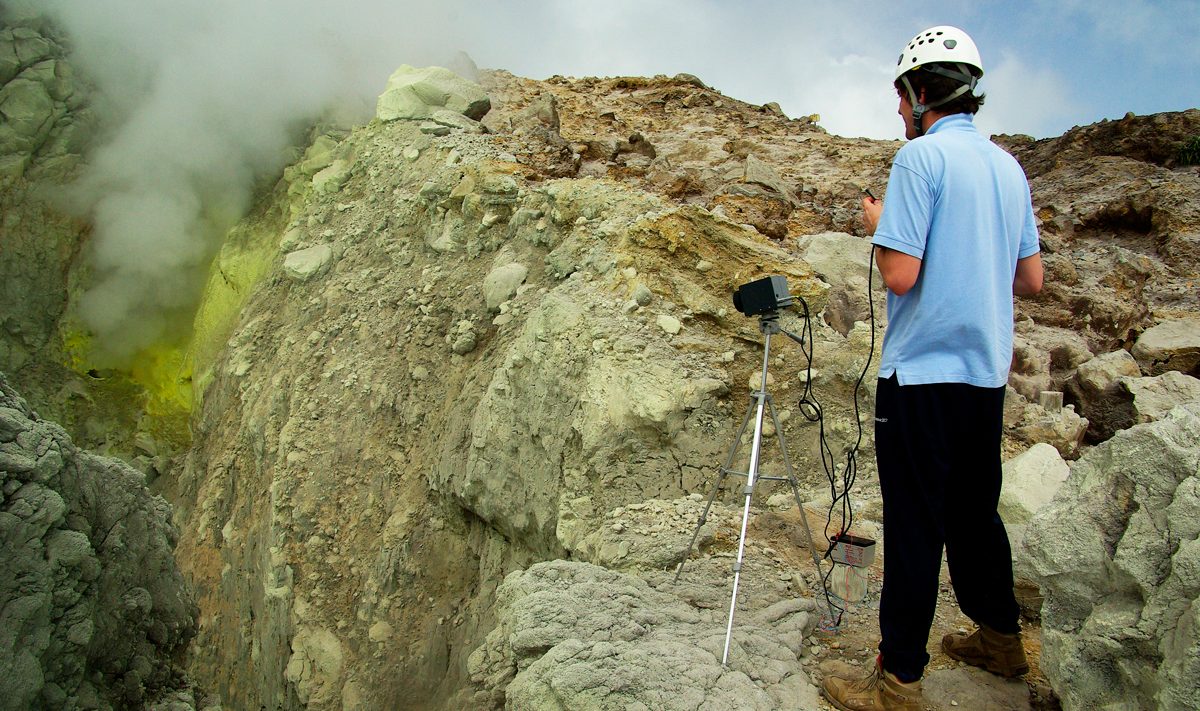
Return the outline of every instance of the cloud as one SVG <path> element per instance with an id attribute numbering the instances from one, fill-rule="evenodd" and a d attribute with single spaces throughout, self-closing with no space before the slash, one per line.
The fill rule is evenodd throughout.
<path id="1" fill-rule="evenodd" d="M 1081 111 L 1078 99 L 1074 96 L 1071 83 L 1055 70 L 1047 67 L 1033 66 L 1010 50 L 1000 53 L 1000 61 L 993 61 L 980 84 L 980 88 L 988 97 L 977 117 L 976 124 L 985 134 L 1000 133 L 1021 133 L 1039 137 L 1060 134 L 1071 127 Z"/>
<path id="2" fill-rule="evenodd" d="M 1200 44 L 1196 40 L 1200 30 L 1200 13 L 1195 0 L 1155 0 L 1151 2 L 1135 2 L 1107 0 L 1040 0 L 1038 15 L 1056 19 L 1041 26 L 1052 44 L 1064 26 L 1091 35 L 1088 45 L 1098 47 L 1115 59 L 1134 53 L 1138 62 L 1155 64 L 1177 69 L 1182 65 L 1200 62 Z"/>
<path id="3" fill-rule="evenodd" d="M 835 135 L 884 139 L 902 138 L 904 133 L 903 119 L 897 114 L 898 103 L 892 86 L 893 74 L 891 66 L 871 58 L 856 56 L 849 56 L 839 60 L 819 60 L 808 64 L 815 72 L 800 88 L 804 103 L 822 116 L 820 124 Z"/>

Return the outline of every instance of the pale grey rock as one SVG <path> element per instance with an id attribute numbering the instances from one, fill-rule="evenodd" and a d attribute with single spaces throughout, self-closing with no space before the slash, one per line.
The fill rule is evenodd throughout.
<path id="1" fill-rule="evenodd" d="M 327 269 L 333 257 L 332 248 L 328 245 L 316 245 L 316 246 L 292 252 L 286 255 L 283 267 L 287 276 L 295 281 L 304 282 L 321 273 Z"/>
<path id="2" fill-rule="evenodd" d="M 1029 350 L 1047 354 L 1049 361 L 1047 373 L 1050 377 L 1051 386 L 1045 390 L 1062 390 L 1066 381 L 1075 374 L 1077 368 L 1094 357 L 1085 337 L 1078 332 L 1058 327 L 1042 325 L 1028 319 L 1022 319 L 1015 323 L 1014 349 L 1019 343 Z"/>
<path id="3" fill-rule="evenodd" d="M 458 355 L 464 355 L 472 351 L 476 348 L 478 341 L 478 335 L 472 322 L 464 320 L 458 323 L 450 337 L 451 341 L 451 351 Z"/>
<path id="4" fill-rule="evenodd" d="M 1162 419 L 1180 404 L 1200 400 L 1200 379 L 1175 371 L 1169 371 L 1159 376 L 1139 378 L 1121 378 L 1119 382 L 1120 388 L 1131 396 L 1130 407 L 1132 411 L 1131 418 L 1134 423 L 1145 423 Z"/>
<path id="5" fill-rule="evenodd" d="M 661 314 L 656 319 L 656 323 L 660 329 L 669 335 L 678 335 L 682 329 L 682 323 L 676 318 L 667 314 Z"/>
<path id="6" fill-rule="evenodd" d="M 432 136 L 449 136 L 453 129 L 448 125 L 431 121 L 425 121 L 419 124 L 419 130 L 424 134 Z"/>
<path id="7" fill-rule="evenodd" d="M 489 311 L 496 311 L 502 303 L 511 299 L 516 293 L 518 288 L 525 280 L 528 274 L 528 268 L 521 264 L 515 262 L 497 267 L 489 272 L 484 279 L 483 285 L 484 301 Z"/>
<path id="8" fill-rule="evenodd" d="M 591 311 L 586 305 L 600 298 L 596 286 L 575 278 L 546 295 L 523 319 L 520 330 L 507 339 L 507 352 L 488 369 L 492 379 L 470 414 L 462 445 L 448 448 L 430 475 L 430 485 L 508 535 L 548 554 L 562 555 L 559 526 L 570 525 L 564 503 L 591 496 L 591 511 L 599 515 L 628 501 L 686 493 L 681 489 L 723 444 L 684 430 L 691 413 L 716 406 L 704 393 L 720 390 L 704 383 L 707 371 L 691 372 L 673 356 L 665 337 L 629 337 L 640 322 L 617 314 Z M 613 341 L 615 348 L 594 348 L 597 338 Z"/>
<path id="9" fill-rule="evenodd" d="M 524 135 L 529 134 L 546 138 L 557 136 L 560 128 L 560 118 L 558 108 L 558 99 L 551 93 L 543 93 L 536 98 L 524 109 L 513 116 L 510 126 L 512 132 L 516 135 Z"/>
<path id="10" fill-rule="evenodd" d="M 871 247 L 867 240 L 844 233 L 831 232 L 802 237 L 797 240 L 797 252 L 830 287 L 824 318 L 829 325 L 843 335 L 847 335 L 857 321 L 869 321 L 870 311 L 868 280 L 868 263 Z M 874 315 L 881 326 L 886 321 L 881 302 Z M 883 284 L 876 268 L 872 267 L 872 281 L 877 286 Z"/>
<path id="11" fill-rule="evenodd" d="M 0 153 L 32 153 L 43 143 L 55 124 L 55 103 L 44 84 L 32 80 L 18 79 L 7 83 L 0 91 L 0 114 L 3 118 L 3 129 L 0 133 Z"/>
<path id="12" fill-rule="evenodd" d="M 1106 440 L 1116 432 L 1133 424 L 1128 406 L 1129 396 L 1119 386 L 1119 380 L 1124 377 L 1136 377 L 1141 375 L 1138 364 L 1130 354 L 1123 349 L 1098 356 L 1079 366 L 1075 376 L 1066 383 L 1066 393 L 1089 423 L 1087 435 L 1088 441 L 1094 443 Z"/>
<path id="13" fill-rule="evenodd" d="M 322 170 L 328 167 L 338 158 L 339 144 L 337 139 L 329 135 L 322 135 L 314 139 L 311 145 L 306 149 L 303 157 L 297 166 L 300 173 L 305 176 L 312 177 Z"/>
<path id="14" fill-rule="evenodd" d="M 1166 321 L 1158 324 L 1142 333 L 1132 349 L 1133 355 L 1148 374 L 1157 376 L 1173 369 L 1200 378 L 1200 318 L 1188 318 Z"/>
<path id="15" fill-rule="evenodd" d="M 1080 365 L 1073 380 L 1077 391 L 1081 391 L 1085 394 L 1097 394 L 1102 393 L 1114 385 L 1120 377 L 1137 376 L 1141 374 L 1136 361 L 1129 353 L 1123 350 L 1119 350 L 1109 353 L 1100 355 Z"/>
<path id="16" fill-rule="evenodd" d="M 0 375 L 0 571 L 0 673 L 0 710 L 141 707 L 178 683 L 172 663 L 193 635 L 195 613 L 191 593 L 175 565 L 173 552 L 176 536 L 168 504 L 145 488 L 142 475 L 120 461 L 92 455 L 77 449 L 61 428 L 37 417 Z"/>
<path id="17" fill-rule="evenodd" d="M 485 129 L 481 123 L 465 116 L 461 113 L 449 110 L 441 109 L 432 112 L 430 119 L 433 123 L 453 129 L 457 129 L 462 130 L 468 133 L 484 133 Z"/>
<path id="18" fill-rule="evenodd" d="M 1046 443 L 1039 443 L 1003 464 L 1003 481 L 998 510 L 1005 524 L 1024 524 L 1051 500 L 1070 473 L 1070 469 L 1056 448 Z"/>
<path id="19" fill-rule="evenodd" d="M 1038 344 L 1032 342 L 1018 334 L 1013 338 L 1013 356 L 1008 383 L 1028 401 L 1037 402 L 1041 392 L 1049 390 L 1053 387 L 1050 370 L 1051 364 L 1051 355 Z"/>
<path id="20" fill-rule="evenodd" d="M 674 595 L 655 590 L 638 578 L 583 563 L 552 560 L 509 575 L 497 592 L 497 627 L 468 660 L 471 677 L 478 690 L 473 699 L 478 708 L 583 709 L 637 709 L 670 711 L 701 708 L 722 711 L 728 709 L 795 710 L 815 708 L 816 691 L 801 669 L 794 651 L 781 641 L 781 631 L 798 620 L 800 629 L 811 632 L 811 599 L 782 604 L 742 622 L 734 636 L 729 670 L 720 665 L 725 630 L 719 613 L 693 607 Z"/>
<path id="21" fill-rule="evenodd" d="M 636 302 L 638 306 L 648 306 L 651 302 L 653 298 L 653 292 L 645 285 L 640 283 L 635 287 L 630 299 Z"/>
<path id="22" fill-rule="evenodd" d="M 479 86 L 447 69 L 439 67 L 414 68 L 408 65 L 402 65 L 389 77 L 387 86 L 377 102 L 376 117 L 384 121 L 429 119 L 438 110 L 450 110 L 475 120 L 482 118 L 491 108 L 490 100 Z"/>
<path id="23" fill-rule="evenodd" d="M 1088 427 L 1088 419 L 1078 415 L 1073 405 L 1068 405 L 1056 411 L 1047 410 L 1039 405 L 1027 401 L 1010 386 L 1006 394 L 1004 422 L 1009 433 L 1017 440 L 1030 444 L 1044 443 L 1053 446 L 1065 459 L 1076 459 L 1080 453 Z"/>
<path id="24" fill-rule="evenodd" d="M 1200 403 L 1181 405 L 1160 421 L 1134 426 L 1089 451 L 1073 466 L 1071 475 L 1053 500 L 1032 519 L 1021 556 L 1044 595 L 1042 668 L 1067 710 L 1095 708 L 1191 709 L 1200 707 L 1200 643 L 1200 619 L 1195 612 L 1200 604 Z"/>
<path id="25" fill-rule="evenodd" d="M 65 59 L 67 52 L 57 41 L 35 29 L 40 23 L 32 22 L 27 26 L 0 27 L 0 178 L 49 178 L 60 182 L 71 175 L 80 161 L 84 146 L 94 127 L 94 117 L 85 107 L 86 92 L 81 91 L 70 63 Z"/>
<path id="26" fill-rule="evenodd" d="M 922 682 L 922 691 L 927 707 L 935 711 L 954 711 L 959 708 L 965 711 L 1028 711 L 1031 707 L 1029 687 L 1023 679 L 1006 679 L 972 667 L 963 666 L 955 669 L 943 669 L 929 672 Z"/>
<path id="27" fill-rule="evenodd" d="M 336 159 L 313 175 L 312 180 L 313 190 L 320 195 L 332 194 L 340 191 L 345 182 L 349 177 L 352 165 L 349 161 L 342 159 Z"/>
<path id="28" fill-rule="evenodd" d="M 344 669 L 344 655 L 338 637 L 326 629 L 305 626 L 301 626 L 291 641 L 293 652 L 285 671 L 285 678 L 294 685 L 301 703 L 311 707 L 330 708 L 340 699 L 342 684 L 340 683 Z"/>
<path id="29" fill-rule="evenodd" d="M 752 154 L 748 154 L 745 161 L 744 170 L 744 182 L 762 186 L 777 194 L 782 199 L 789 202 L 793 200 L 791 191 L 777 171 L 769 164 Z"/>

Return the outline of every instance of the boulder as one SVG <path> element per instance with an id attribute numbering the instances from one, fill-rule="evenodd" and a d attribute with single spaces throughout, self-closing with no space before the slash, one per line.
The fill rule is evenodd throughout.
<path id="1" fill-rule="evenodd" d="M 813 628 L 815 603 L 808 599 L 786 600 L 739 621 L 730 651 L 729 668 L 721 667 L 724 635 L 724 610 L 697 609 L 673 594 L 656 590 L 641 579 L 584 563 L 552 560 L 509 575 L 497 591 L 497 626 L 469 659 L 468 668 L 477 690 L 471 707 L 483 709 L 652 709 L 666 711 L 703 708 L 710 711 L 757 710 L 797 711 L 818 707 L 818 696 L 783 637 L 795 633 L 795 645 Z"/>
<path id="2" fill-rule="evenodd" d="M 932 708 L 949 711 L 958 708 L 974 711 L 1027 711 L 1032 708 L 1029 687 L 1023 679 L 1005 679 L 977 668 L 963 666 L 958 668 L 933 670 L 928 673 L 922 683 L 922 692 L 925 700 Z"/>
<path id="3" fill-rule="evenodd" d="M 1140 376 L 1141 372 L 1135 359 L 1123 349 L 1098 356 L 1079 366 L 1076 375 L 1066 383 L 1066 395 L 1089 421 L 1087 441 L 1094 443 L 1106 440 L 1116 432 L 1133 424 L 1130 416 L 1128 393 L 1117 386 L 1121 377 Z"/>
<path id="4" fill-rule="evenodd" d="M 1052 389 L 1053 385 L 1050 372 L 1051 362 L 1050 354 L 1038 345 L 1016 334 L 1013 343 L 1013 354 L 1008 383 L 1030 402 L 1038 402 L 1040 393 Z"/>
<path id="5" fill-rule="evenodd" d="M 0 177 L 14 177 L 64 179 L 72 173 L 80 160 L 84 145 L 94 126 L 95 115 L 85 107 L 86 93 L 75 78 L 73 67 L 66 61 L 67 50 L 57 41 L 33 28 L 39 24 L 35 21 L 28 27 L 12 26 L 0 30 Z"/>
<path id="6" fill-rule="evenodd" d="M 777 171 L 768 164 L 752 154 L 747 154 L 745 162 L 744 171 L 744 179 L 746 183 L 762 186 L 778 197 L 786 201 L 793 201 L 792 192 Z"/>
<path id="7" fill-rule="evenodd" d="M 1132 350 L 1134 357 L 1145 372 L 1151 375 L 1159 375 L 1172 370 L 1178 371 L 1200 378 L 1200 318 L 1193 317 L 1162 322 L 1141 334 Z"/>
<path id="8" fill-rule="evenodd" d="M 1200 402 L 1177 407 L 1165 419 L 1127 429 L 1087 452 L 1073 467 L 1070 476 L 1053 501 L 1034 516 L 1023 544 L 1024 571 L 1038 583 L 1044 593 L 1041 667 L 1066 708 L 1200 709 L 1200 644 L 1200 619 L 1195 612 L 1200 606 Z"/>
<path id="9" fill-rule="evenodd" d="M 386 89 L 380 96 L 377 103 L 376 117 L 383 121 L 431 119 L 439 110 L 454 111 L 478 122 L 491 108 L 490 100 L 482 88 L 447 69 L 436 67 L 416 68 L 403 64 L 389 78 Z"/>
<path id="10" fill-rule="evenodd" d="M 31 153 L 36 151 L 46 139 L 58 117 L 54 101 L 45 85 L 36 81 L 20 78 L 6 84 L 0 92 L 0 153 Z"/>
<path id="11" fill-rule="evenodd" d="M 1042 325 L 1028 319 L 1022 319 L 1015 324 L 1014 351 L 1021 344 L 1030 349 L 1035 349 L 1049 356 L 1049 372 L 1052 387 L 1042 389 L 1062 390 L 1067 380 L 1073 376 L 1078 366 L 1094 358 L 1085 337 L 1078 332 L 1058 327 Z"/>
<path id="12" fill-rule="evenodd" d="M 339 192 L 345 182 L 349 178 L 351 170 L 351 163 L 345 160 L 337 159 L 315 173 L 312 178 L 313 189 L 319 196 Z"/>
<path id="13" fill-rule="evenodd" d="M 481 123 L 466 116 L 459 112 L 443 109 L 432 112 L 429 120 L 435 124 L 453 129 L 458 129 L 470 133 L 484 133 L 485 129 Z"/>
<path id="14" fill-rule="evenodd" d="M 303 282 L 321 273 L 327 268 L 333 257 L 332 248 L 328 245 L 318 245 L 313 247 L 295 251 L 287 254 L 284 260 L 284 270 L 287 276 L 295 281 Z"/>
<path id="15" fill-rule="evenodd" d="M 1024 524 L 1051 500 L 1070 473 L 1070 469 L 1056 448 L 1048 444 L 1038 443 L 1025 452 L 1006 462 L 1003 467 L 1003 483 L 998 510 L 1006 524 Z"/>
<path id="16" fill-rule="evenodd" d="M 830 287 L 824 318 L 829 325 L 843 335 L 847 335 L 856 322 L 870 320 L 870 305 L 868 301 L 868 262 L 870 255 L 870 246 L 865 240 L 846 233 L 831 232 L 797 238 L 797 252 Z M 884 320 L 884 311 L 881 303 L 876 312 L 876 320 Z M 874 269 L 873 281 L 876 286 L 882 285 L 882 279 Z"/>
<path id="17" fill-rule="evenodd" d="M 510 263 L 498 267 L 489 272 L 484 279 L 483 286 L 484 300 L 489 311 L 495 311 L 499 309 L 500 305 L 514 296 L 518 288 L 525 280 L 528 274 L 528 268 L 518 263 Z"/>
<path id="18" fill-rule="evenodd" d="M 1130 419 L 1135 423 L 1145 423 L 1160 420 L 1178 405 L 1200 400 L 1200 379 L 1175 371 L 1169 371 L 1157 377 L 1124 377 L 1119 380 L 1119 387 L 1130 396 Z"/>
<path id="19" fill-rule="evenodd" d="M 656 319 L 656 323 L 667 335 L 678 335 L 682 329 L 682 325 L 679 319 L 667 314 L 661 314 Z"/>
<path id="20" fill-rule="evenodd" d="M 1071 459 L 1078 457 L 1088 426 L 1088 420 L 1078 415 L 1073 405 L 1068 405 L 1059 409 L 1048 410 L 1039 404 L 1029 402 L 1009 385 L 1006 395 L 1004 419 L 1006 430 L 1017 440 L 1030 444 L 1045 443 L 1054 447 L 1064 458 Z"/>

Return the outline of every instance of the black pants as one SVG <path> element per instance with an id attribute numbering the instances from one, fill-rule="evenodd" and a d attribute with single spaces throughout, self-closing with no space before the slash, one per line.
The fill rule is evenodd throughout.
<path id="1" fill-rule="evenodd" d="M 984 388 L 954 383 L 900 386 L 894 376 L 879 380 L 876 402 L 875 441 L 884 512 L 884 576 L 880 607 L 882 666 L 905 680 L 919 679 L 930 658 L 926 650 L 937 600 L 942 551 L 945 546 L 952 584 L 961 610 L 975 622 L 1003 633 L 1017 633 L 1019 609 L 1014 597 L 1010 545 L 997 509 L 1002 474 L 1000 446 L 1003 421 L 1004 388 Z"/>

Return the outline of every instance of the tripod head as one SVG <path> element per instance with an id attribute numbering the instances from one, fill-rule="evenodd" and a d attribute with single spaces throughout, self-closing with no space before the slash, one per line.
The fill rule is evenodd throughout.
<path id="1" fill-rule="evenodd" d="M 759 314 L 759 323 L 760 331 L 765 335 L 771 335 L 780 333 L 783 330 L 779 324 L 780 313 L 777 309 Z"/>

